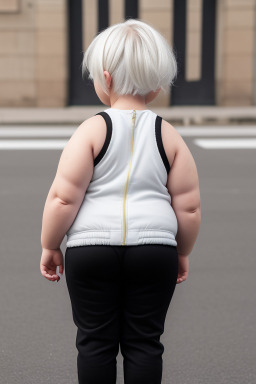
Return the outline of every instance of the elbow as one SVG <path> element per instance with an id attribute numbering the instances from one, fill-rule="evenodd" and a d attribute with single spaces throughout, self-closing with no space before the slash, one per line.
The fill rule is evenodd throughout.
<path id="1" fill-rule="evenodd" d="M 186 211 L 189 213 L 201 213 L 201 207 L 199 204 L 197 207 L 191 208 Z"/>
<path id="2" fill-rule="evenodd" d="M 191 211 L 192 214 L 197 217 L 197 220 L 200 224 L 201 220 L 201 207 L 200 205 L 192 210 Z"/>
<path id="3" fill-rule="evenodd" d="M 201 213 L 201 203 L 199 199 L 198 201 L 196 201 L 188 203 L 182 207 L 179 207 L 181 211 L 183 211 L 185 213 Z"/>
<path id="4" fill-rule="evenodd" d="M 200 216 L 201 218 L 201 207 L 200 203 L 197 205 L 192 205 L 185 207 L 180 207 L 182 206 L 176 207 L 178 206 L 173 206 L 174 211 L 177 216 L 182 215 L 188 215 L 188 214 L 192 216 Z"/>
<path id="5" fill-rule="evenodd" d="M 201 208 L 200 206 L 196 208 L 194 208 L 194 209 L 190 211 L 190 215 L 192 220 L 195 224 L 196 225 L 197 225 L 199 229 L 201 225 Z"/>
<path id="6" fill-rule="evenodd" d="M 185 223 L 187 223 L 186 225 L 190 226 L 194 228 L 194 231 L 197 227 L 198 231 L 201 225 L 201 211 L 200 207 L 198 207 L 182 212 L 184 213 L 179 216 L 179 219 Z"/>
<path id="7" fill-rule="evenodd" d="M 201 219 L 201 209 L 200 207 L 194 208 L 190 207 L 192 208 L 182 209 L 177 210 L 179 209 L 174 210 L 177 217 L 179 219 L 185 218 L 194 221 L 200 221 Z"/>
<path id="8" fill-rule="evenodd" d="M 194 202 L 193 206 L 191 206 L 189 211 L 192 213 L 199 213 L 201 216 L 201 202 L 200 197 L 199 197 L 196 202 Z"/>
<path id="9" fill-rule="evenodd" d="M 55 201 L 56 200 L 58 204 L 63 205 L 70 205 L 70 203 L 69 203 L 66 201 L 65 201 L 58 197 L 55 197 Z"/>
<path id="10" fill-rule="evenodd" d="M 199 206 L 188 209 L 184 211 L 184 214 L 189 220 L 195 222 L 193 223 L 198 223 L 200 226 L 201 220 L 201 209 L 200 204 Z"/>
<path id="11" fill-rule="evenodd" d="M 72 203 L 71 199 L 67 199 L 65 198 L 69 195 L 66 193 L 64 195 L 63 190 L 60 194 L 55 188 L 54 190 L 53 187 L 49 194 L 48 199 L 55 204 L 62 206 L 71 205 Z"/>

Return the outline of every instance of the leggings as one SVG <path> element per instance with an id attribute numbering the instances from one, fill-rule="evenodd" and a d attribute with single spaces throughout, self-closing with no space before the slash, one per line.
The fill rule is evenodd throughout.
<path id="1" fill-rule="evenodd" d="M 164 346 L 160 341 L 160 337 L 164 330 L 164 325 L 167 311 L 175 289 L 178 273 L 178 255 L 176 246 L 157 244 L 144 244 L 131 246 L 95 245 L 79 246 L 66 248 L 65 259 L 65 272 L 68 291 L 70 297 L 73 319 L 77 328 L 76 347 L 78 351 L 77 362 L 78 384 L 115 384 L 117 375 L 116 358 L 120 348 L 123 359 L 124 384 L 161 384 L 162 376 Z"/>

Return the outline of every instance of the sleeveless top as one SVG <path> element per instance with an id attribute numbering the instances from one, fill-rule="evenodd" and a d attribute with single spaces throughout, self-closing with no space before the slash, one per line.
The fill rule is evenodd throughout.
<path id="1" fill-rule="evenodd" d="M 162 118 L 150 110 L 122 110 L 111 108 L 97 114 L 102 116 L 106 123 L 107 132 L 104 144 L 99 154 L 94 160 L 94 172 L 77 215 L 67 233 L 67 247 L 90 245 L 127 245 L 156 244 L 177 245 L 175 238 L 178 227 L 177 219 L 171 204 L 171 197 L 166 186 L 170 166 L 163 146 L 161 134 L 161 126 Z"/>

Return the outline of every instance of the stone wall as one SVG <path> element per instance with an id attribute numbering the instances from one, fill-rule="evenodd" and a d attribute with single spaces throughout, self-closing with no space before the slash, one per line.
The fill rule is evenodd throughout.
<path id="1" fill-rule="evenodd" d="M 219 0 L 217 17 L 218 35 L 216 49 L 217 53 L 216 66 L 216 84 L 217 104 L 222 106 L 251 105 L 255 104 L 254 97 L 255 71 L 254 63 L 255 49 L 254 45 L 255 35 L 255 12 L 256 0 Z"/>
<path id="2" fill-rule="evenodd" d="M 66 0 L 36 0 L 36 12 L 35 33 L 36 43 L 35 56 L 36 78 L 37 100 L 37 106 L 48 107 L 52 106 L 56 107 L 61 106 L 65 106 L 67 102 L 68 55 L 67 15 Z"/>
<path id="3" fill-rule="evenodd" d="M 68 49 L 67 0 L 0 0 L 0 106 L 62 107 L 67 105 L 68 95 Z M 221 106 L 256 105 L 256 0 L 217 0 L 216 27 L 216 51 L 215 74 L 216 104 Z M 187 14 L 187 51 L 186 76 L 187 80 L 195 80 L 200 77 L 200 30 L 198 22 L 203 0 L 187 0 L 188 7 Z M 139 0 L 139 18 L 152 25 L 164 35 L 171 46 L 173 45 L 173 0 Z M 84 29 L 88 38 L 84 40 L 84 49 L 96 32 L 96 24 L 91 22 L 97 17 L 97 9 L 91 7 L 95 0 L 83 0 L 90 8 L 90 19 L 84 14 L 87 24 Z M 110 24 L 123 20 L 124 0 L 109 0 L 110 12 Z M 170 93 L 165 94 L 161 91 L 158 97 L 150 104 L 154 106 L 169 107 Z M 91 34 L 87 31 L 90 26 Z"/>
<path id="4" fill-rule="evenodd" d="M 67 91 L 67 33 L 65 0 L 0 0 L 0 106 L 38 106 L 46 107 L 51 106 L 56 107 L 66 105 Z"/>

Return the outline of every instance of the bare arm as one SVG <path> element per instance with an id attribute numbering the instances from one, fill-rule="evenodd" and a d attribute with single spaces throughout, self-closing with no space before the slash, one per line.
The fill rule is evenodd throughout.
<path id="1" fill-rule="evenodd" d="M 99 124 L 106 124 L 101 116 L 94 116 L 81 124 L 74 133 L 65 147 L 61 155 L 56 175 L 48 194 L 45 204 L 42 221 L 41 243 L 42 248 L 53 249 L 58 249 L 66 233 L 75 219 L 82 202 L 87 189 L 92 177 L 94 168 L 93 163 L 92 132 L 95 127 Z"/>
<path id="2" fill-rule="evenodd" d="M 167 187 L 172 199 L 172 203 L 171 203 L 176 215 L 178 223 L 178 231 L 176 236 L 178 255 L 186 255 L 190 254 L 192 250 L 199 232 L 201 220 L 201 209 L 199 183 L 198 173 L 195 162 L 192 155 L 185 142 L 175 129 L 171 126 L 173 137 L 173 141 L 176 147 L 176 152 L 173 163 L 170 170 L 167 183 Z"/>

